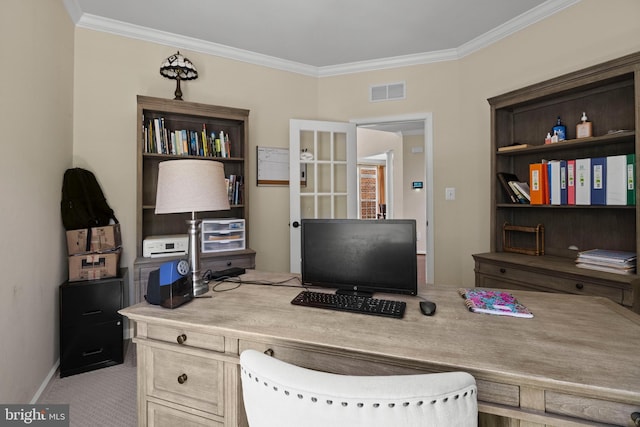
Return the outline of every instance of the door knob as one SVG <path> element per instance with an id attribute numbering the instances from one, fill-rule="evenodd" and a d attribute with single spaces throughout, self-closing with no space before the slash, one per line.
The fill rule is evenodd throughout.
<path id="1" fill-rule="evenodd" d="M 295 221 L 291 224 L 294 228 L 298 228 L 300 225 L 301 224 L 297 221 Z"/>

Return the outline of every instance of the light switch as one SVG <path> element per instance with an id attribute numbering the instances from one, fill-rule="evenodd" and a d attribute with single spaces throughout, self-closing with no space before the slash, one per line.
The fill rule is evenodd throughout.
<path id="1" fill-rule="evenodd" d="M 445 200 L 455 200 L 455 188 L 451 187 L 447 187 L 446 189 L 445 187 Z"/>

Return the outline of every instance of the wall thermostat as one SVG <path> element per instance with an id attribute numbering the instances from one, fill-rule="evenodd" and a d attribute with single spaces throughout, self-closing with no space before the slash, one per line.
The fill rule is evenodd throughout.
<path id="1" fill-rule="evenodd" d="M 412 183 L 412 189 L 422 189 L 423 187 L 423 182 L 421 181 L 415 181 L 413 182 Z"/>

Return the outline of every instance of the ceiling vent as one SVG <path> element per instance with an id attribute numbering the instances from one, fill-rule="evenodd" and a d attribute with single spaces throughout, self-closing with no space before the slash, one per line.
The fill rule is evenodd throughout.
<path id="1" fill-rule="evenodd" d="M 386 84 L 382 85 L 370 86 L 370 102 L 374 102 L 405 99 L 406 97 L 406 86 L 404 82 L 394 83 Z"/>

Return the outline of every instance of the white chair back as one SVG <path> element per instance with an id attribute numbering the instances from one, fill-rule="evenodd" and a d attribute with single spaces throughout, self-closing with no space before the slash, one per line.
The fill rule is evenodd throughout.
<path id="1" fill-rule="evenodd" d="M 244 404 L 250 427 L 411 427 L 415 426 L 462 427 L 477 427 L 478 419 L 476 381 L 470 374 L 463 372 L 453 372 L 429 374 L 385 376 L 348 376 L 316 371 L 289 364 L 254 350 L 247 350 L 241 353 L 240 362 Z"/>

